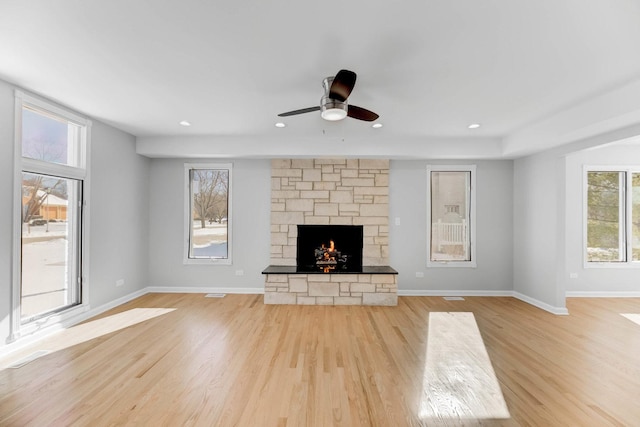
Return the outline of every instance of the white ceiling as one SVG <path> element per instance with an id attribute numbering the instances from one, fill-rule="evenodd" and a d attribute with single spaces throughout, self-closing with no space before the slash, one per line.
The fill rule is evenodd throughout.
<path id="1" fill-rule="evenodd" d="M 139 137 L 139 151 L 146 155 L 225 156 L 242 155 L 315 154 L 323 140 L 335 142 L 332 155 L 374 154 L 410 157 L 423 155 L 458 156 L 515 157 L 618 127 L 640 123 L 640 97 L 628 96 L 640 91 L 640 3 L 636 0 L 520 0 L 294 1 L 114 0 L 97 2 L 64 0 L 0 1 L 0 78 L 63 104 Z M 320 104 L 322 79 L 343 68 L 355 71 L 359 77 L 349 102 L 377 112 L 384 127 L 374 131 L 370 123 L 349 119 L 335 123 L 324 122 L 317 112 L 279 119 L 277 113 Z M 193 125 L 187 129 L 177 123 L 188 119 Z M 274 127 L 278 120 L 288 124 L 283 130 Z M 468 124 L 481 123 L 480 129 L 470 130 Z"/>

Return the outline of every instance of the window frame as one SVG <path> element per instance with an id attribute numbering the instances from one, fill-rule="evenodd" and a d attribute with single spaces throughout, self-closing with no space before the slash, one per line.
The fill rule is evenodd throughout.
<path id="1" fill-rule="evenodd" d="M 14 160 L 13 217 L 12 268 L 11 293 L 10 334 L 9 341 L 13 342 L 27 336 L 36 334 L 46 329 L 57 328 L 90 309 L 89 302 L 89 202 L 90 175 L 89 167 L 91 132 L 92 121 L 88 119 L 40 98 L 29 95 L 16 88 L 15 92 L 14 115 Z M 22 173 L 31 173 L 61 177 L 80 181 L 80 194 L 81 200 L 78 207 L 79 237 L 73 248 L 78 257 L 74 262 L 78 265 L 79 271 L 78 283 L 79 303 L 23 321 L 21 313 L 22 223 Z M 22 156 L 22 116 L 24 108 L 32 109 L 39 113 L 68 121 L 80 127 L 79 144 L 76 148 L 78 165 L 74 166 L 48 162 Z"/>
<path id="2" fill-rule="evenodd" d="M 475 164 L 467 165 L 435 165 L 429 164 L 426 169 L 427 171 L 427 181 L 426 204 L 427 206 L 426 219 L 427 228 L 426 233 L 427 240 L 426 245 L 427 252 L 426 263 L 427 268 L 439 268 L 443 267 L 448 268 L 477 268 L 476 247 L 476 198 L 477 176 L 477 168 Z M 470 260 L 466 261 L 450 260 L 435 261 L 431 260 L 431 242 L 432 224 L 431 209 L 432 205 L 431 184 L 431 176 L 432 172 L 470 172 L 470 178 L 468 196 L 468 219 L 470 245 Z"/>
<path id="3" fill-rule="evenodd" d="M 233 215 L 232 211 L 233 179 L 233 163 L 184 163 L 184 172 L 185 193 L 184 202 L 184 237 L 183 260 L 183 265 L 232 265 L 232 245 L 232 229 Z M 222 169 L 228 171 L 227 217 L 227 258 L 192 258 L 189 256 L 190 252 L 191 236 L 193 221 L 191 215 L 192 210 L 191 183 L 190 172 L 197 169 Z"/>
<path id="4" fill-rule="evenodd" d="M 632 195 L 633 188 L 632 184 L 633 174 L 636 173 L 640 174 L 640 166 L 630 165 L 583 165 L 583 189 L 582 212 L 583 233 L 582 242 L 583 266 L 585 269 L 592 268 L 616 268 L 621 269 L 636 268 L 640 268 L 640 260 L 634 262 L 632 254 L 633 248 L 632 232 L 633 234 L 632 214 L 633 204 Z M 623 246 L 625 249 L 625 261 L 589 261 L 587 248 L 588 242 L 588 174 L 591 172 L 614 172 L 618 173 L 623 172 L 625 175 L 624 184 L 624 188 L 621 192 L 623 200 L 620 204 L 620 210 L 624 205 L 624 212 L 622 212 L 624 219 L 619 226 L 624 227 L 624 232 L 620 233 L 624 238 Z"/>

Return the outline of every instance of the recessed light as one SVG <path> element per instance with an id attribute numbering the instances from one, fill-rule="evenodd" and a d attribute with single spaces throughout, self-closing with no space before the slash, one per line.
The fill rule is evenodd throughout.
<path id="1" fill-rule="evenodd" d="M 372 126 L 372 127 L 377 129 L 383 127 L 383 124 L 381 123 L 374 123 Z"/>
<path id="2" fill-rule="evenodd" d="M 186 126 L 185 127 L 191 126 L 191 123 L 185 120 L 182 121 L 178 123 L 182 126 Z"/>
<path id="3" fill-rule="evenodd" d="M 468 126 L 469 129 L 476 129 L 480 127 L 481 125 L 478 123 L 473 123 Z"/>
<path id="4" fill-rule="evenodd" d="M 283 128 L 286 127 L 286 124 L 281 122 L 279 122 L 274 125 L 279 128 Z"/>

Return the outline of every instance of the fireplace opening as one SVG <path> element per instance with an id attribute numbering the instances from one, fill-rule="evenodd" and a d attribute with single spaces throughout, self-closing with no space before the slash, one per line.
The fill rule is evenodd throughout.
<path id="1" fill-rule="evenodd" d="M 301 271 L 318 271 L 326 273 L 337 272 L 356 272 L 362 270 L 363 230 L 363 226 L 337 225 L 298 225 L 297 250 L 297 269 Z"/>

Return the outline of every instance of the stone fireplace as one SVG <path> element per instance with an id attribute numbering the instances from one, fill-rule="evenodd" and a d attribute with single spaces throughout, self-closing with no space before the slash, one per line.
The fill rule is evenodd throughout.
<path id="1" fill-rule="evenodd" d="M 265 304 L 334 304 L 397 305 L 397 272 L 388 266 L 389 182 L 389 161 L 373 159 L 274 159 L 272 163 L 271 194 L 271 264 L 265 271 Z M 361 247 L 353 248 L 349 242 L 344 246 L 341 239 L 353 230 L 361 230 Z M 317 226 L 327 227 L 321 236 L 313 237 L 308 249 L 301 248 L 299 243 L 320 230 Z M 316 256 L 320 255 L 329 253 L 327 262 L 318 264 Z M 354 227 L 349 229 L 340 226 Z"/>
<path id="2" fill-rule="evenodd" d="M 389 160 L 350 159 L 272 159 L 271 196 L 271 265 L 296 265 L 297 225 L 363 225 L 363 265 L 388 265 L 389 194 L 388 190 L 389 174 Z"/>

